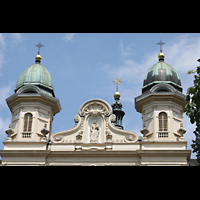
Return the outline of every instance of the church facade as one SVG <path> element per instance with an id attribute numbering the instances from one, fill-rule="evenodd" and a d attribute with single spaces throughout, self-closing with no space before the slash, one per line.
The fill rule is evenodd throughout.
<path id="1" fill-rule="evenodd" d="M 142 94 L 135 98 L 135 107 L 136 111 L 142 114 L 143 124 L 141 131 L 144 137 L 139 137 L 136 133 L 124 130 L 122 123 L 123 117 L 125 113 L 122 109 L 122 105 L 120 101 L 120 94 L 117 90 L 114 95 L 115 102 L 110 106 L 106 101 L 99 99 L 92 99 L 84 102 L 78 110 L 77 114 L 74 118 L 75 125 L 72 129 L 66 130 L 60 132 L 52 133 L 52 127 L 54 116 L 61 111 L 61 106 L 58 98 L 55 97 L 54 88 L 50 73 L 41 63 L 42 58 L 39 52 L 35 59 L 35 63 L 28 68 L 22 73 L 17 82 L 14 94 L 6 99 L 9 108 L 12 114 L 12 119 L 8 129 L 5 131 L 8 136 L 4 142 L 4 149 L 0 151 L 2 159 L 2 165 L 60 165 L 83 166 L 103 166 L 126 165 L 134 166 L 153 165 L 188 165 L 188 161 L 190 160 L 191 150 L 187 150 L 187 141 L 183 138 L 186 131 L 183 127 L 183 114 L 185 106 L 184 95 L 182 92 L 181 81 L 175 69 L 168 64 L 164 62 L 164 55 L 161 50 L 158 56 L 159 62 L 152 66 L 146 73 L 143 84 Z M 115 79 L 116 84 L 119 84 L 120 79 Z"/>

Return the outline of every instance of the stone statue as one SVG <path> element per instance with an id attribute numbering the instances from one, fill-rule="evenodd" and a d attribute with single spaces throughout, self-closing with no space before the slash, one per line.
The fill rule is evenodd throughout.
<path id="1" fill-rule="evenodd" d="M 96 120 L 95 119 L 90 129 L 90 142 L 93 143 L 98 143 L 99 137 L 99 126 Z"/>

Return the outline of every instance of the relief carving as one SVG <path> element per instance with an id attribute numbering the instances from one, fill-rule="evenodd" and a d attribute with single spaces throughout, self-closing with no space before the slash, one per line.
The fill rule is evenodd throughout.
<path id="1" fill-rule="evenodd" d="M 112 111 L 110 105 L 106 102 L 102 100 L 98 99 L 94 99 L 90 100 L 86 102 L 80 107 L 79 111 L 79 115 L 82 116 L 90 115 L 95 116 L 103 115 L 107 117 L 110 116 L 110 115 Z"/>
<path id="2" fill-rule="evenodd" d="M 125 140 L 126 142 L 130 142 L 134 141 L 135 137 L 132 135 L 127 135 L 126 137 L 125 135 Z"/>

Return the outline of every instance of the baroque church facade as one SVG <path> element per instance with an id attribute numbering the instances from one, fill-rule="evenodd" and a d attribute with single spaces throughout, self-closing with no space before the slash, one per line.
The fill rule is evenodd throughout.
<path id="1" fill-rule="evenodd" d="M 183 127 L 183 113 L 185 108 L 184 95 L 182 92 L 181 81 L 175 69 L 164 61 L 164 55 L 161 49 L 158 58 L 158 62 L 151 67 L 147 72 L 143 81 L 142 94 L 135 98 L 135 107 L 136 111 L 142 114 L 143 126 L 141 130 L 143 137 L 139 137 L 137 133 L 124 130 L 122 123 L 124 113 L 120 99 L 120 94 L 117 90 L 114 95 L 115 102 L 110 106 L 106 101 L 99 99 L 92 99 L 83 103 L 79 109 L 77 114 L 74 118 L 75 125 L 72 129 L 66 130 L 60 132 L 52 133 L 52 127 L 54 116 L 61 111 L 61 106 L 58 98 L 55 97 L 54 88 L 50 73 L 41 63 L 42 58 L 39 51 L 35 58 L 35 63 L 25 70 L 20 76 L 14 90 L 15 93 L 6 99 L 7 104 L 12 114 L 12 119 L 8 129 L 5 131 L 8 136 L 4 142 L 4 149 L 0 151 L 2 159 L 2 165 L 60 165 L 83 166 L 103 166 L 126 165 L 134 166 L 153 165 L 188 165 L 190 158 L 191 150 L 187 150 L 187 141 L 183 138 L 186 131 Z M 115 83 L 119 84 L 120 80 L 116 78 Z M 42 46 L 40 42 L 38 48 Z"/>

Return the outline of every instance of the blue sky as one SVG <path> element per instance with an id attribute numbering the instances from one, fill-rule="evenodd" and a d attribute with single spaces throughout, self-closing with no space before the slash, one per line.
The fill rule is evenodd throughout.
<path id="1" fill-rule="evenodd" d="M 60 113 L 55 116 L 53 124 L 53 133 L 73 128 L 74 126 L 74 117 L 78 112 L 79 107 L 87 100 L 98 98 L 105 100 L 111 105 L 114 101 L 113 95 L 116 89 L 113 80 L 118 77 L 123 82 L 119 86 L 119 91 L 121 94 L 121 101 L 125 114 L 123 122 L 124 129 L 135 132 L 139 135 L 142 128 L 142 115 L 136 112 L 134 102 L 134 98 L 140 95 L 144 77 L 148 69 L 159 60 L 157 57 L 160 48 L 156 44 L 161 40 L 166 43 L 163 47 L 163 52 L 165 55 L 165 61 L 176 69 L 181 79 L 183 88 L 183 94 L 193 83 L 193 75 L 186 75 L 188 70 L 195 70 L 198 63 L 197 61 L 200 57 L 200 34 L 196 33 L 98 33 L 1 33 L 0 36 L 0 130 L 0 149 L 3 149 L 3 142 L 7 136 L 5 132 L 11 122 L 11 114 L 7 105 L 5 99 L 14 94 L 15 85 L 21 73 L 35 62 L 35 57 L 38 50 L 35 46 L 40 41 L 45 46 L 41 48 L 42 64 L 49 70 L 54 84 L 55 94 L 60 101 L 62 109 Z M 184 115 L 183 125 L 186 130 L 185 138 L 188 142 L 188 149 L 190 149 L 191 141 L 194 137 L 193 131 L 196 127 L 190 124 L 188 117 Z M 195 158 L 195 154 L 192 154 L 192 158 Z"/>

